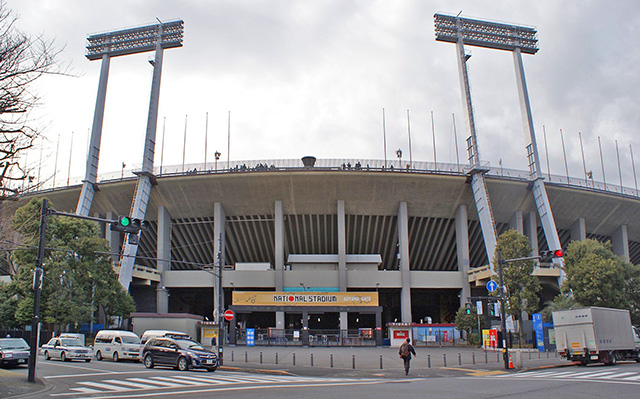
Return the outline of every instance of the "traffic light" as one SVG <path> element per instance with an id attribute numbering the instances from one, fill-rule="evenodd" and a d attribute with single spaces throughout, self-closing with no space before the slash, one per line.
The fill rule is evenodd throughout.
<path id="1" fill-rule="evenodd" d="M 470 314 L 472 313 L 471 304 L 469 303 L 465 303 L 465 310 L 466 314 Z"/>
<path id="2" fill-rule="evenodd" d="M 121 232 L 133 234 L 138 234 L 141 229 L 147 229 L 149 224 L 146 220 L 142 220 L 137 218 L 133 218 L 126 216 L 119 216 L 118 220 L 111 222 L 110 227 L 111 230 Z"/>
<path id="3" fill-rule="evenodd" d="M 488 308 L 489 316 L 491 317 L 495 317 L 495 308 L 494 303 L 490 303 L 488 304 Z"/>
<path id="4" fill-rule="evenodd" d="M 552 250 L 540 251 L 540 262 L 543 263 L 548 263 L 552 261 L 553 259 L 558 258 L 562 258 L 564 254 L 562 250 L 560 249 L 555 249 L 557 250 Z"/>

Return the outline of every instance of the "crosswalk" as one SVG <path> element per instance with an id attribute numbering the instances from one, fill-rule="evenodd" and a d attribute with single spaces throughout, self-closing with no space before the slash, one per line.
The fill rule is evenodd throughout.
<path id="1" fill-rule="evenodd" d="M 80 397 L 87 395 L 122 393 L 134 393 L 138 391 L 144 391 L 168 389 L 181 389 L 209 387 L 217 387 L 221 388 L 236 385 L 252 385 L 271 386 L 293 384 L 311 384 L 315 385 L 332 384 L 374 383 L 380 381 L 375 379 L 308 377 L 285 375 L 259 375 L 237 372 L 229 372 L 221 373 L 216 374 L 188 373 L 160 376 L 113 378 L 96 380 L 78 381 L 65 392 L 52 394 L 49 396 L 62 397 Z"/>
<path id="2" fill-rule="evenodd" d="M 587 369 L 577 369 L 565 370 L 559 369 L 524 372 L 513 374 L 506 374 L 495 376 L 493 378 L 504 379 L 533 379 L 556 380 L 580 380 L 585 381 L 608 382 L 640 384 L 640 369 L 627 367 L 623 368 L 618 367 L 612 368 L 595 367 Z"/>

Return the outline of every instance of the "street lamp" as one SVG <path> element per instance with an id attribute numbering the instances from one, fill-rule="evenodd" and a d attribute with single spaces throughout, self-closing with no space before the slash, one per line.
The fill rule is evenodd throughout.
<path id="1" fill-rule="evenodd" d="M 403 150 L 399 149 L 397 151 L 396 149 L 396 154 L 399 160 L 399 167 L 401 170 L 402 166 L 401 162 L 402 156 L 402 151 Z"/>
<path id="2" fill-rule="evenodd" d="M 214 153 L 215 159 L 215 170 L 217 173 L 217 165 L 219 158 L 220 160 L 221 153 L 217 151 Z"/>
<path id="3" fill-rule="evenodd" d="M 302 286 L 303 290 L 303 292 L 306 292 L 306 287 L 304 283 L 300 282 L 300 286 Z"/>

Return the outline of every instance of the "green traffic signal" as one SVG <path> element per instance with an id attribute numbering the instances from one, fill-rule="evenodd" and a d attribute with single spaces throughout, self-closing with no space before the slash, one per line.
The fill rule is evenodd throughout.
<path id="1" fill-rule="evenodd" d="M 131 220 L 129 217 L 125 216 L 120 216 L 118 221 L 119 225 L 123 227 L 127 227 L 131 224 Z"/>

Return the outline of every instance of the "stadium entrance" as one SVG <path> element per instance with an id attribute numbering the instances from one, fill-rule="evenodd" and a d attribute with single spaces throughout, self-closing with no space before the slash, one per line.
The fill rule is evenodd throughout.
<path id="1" fill-rule="evenodd" d="M 229 343 L 242 345 L 325 346 L 382 346 L 382 307 L 378 305 L 377 292 L 334 292 L 324 293 L 248 292 L 234 291 L 230 309 L 236 313 L 238 320 L 246 320 L 255 316 L 259 319 L 265 319 L 260 314 L 268 314 L 273 315 L 277 312 L 285 312 L 285 328 L 279 329 L 274 327 L 260 328 L 244 328 L 242 323 L 231 322 L 229 328 Z M 340 330 L 340 312 L 347 312 L 349 329 Z"/>

